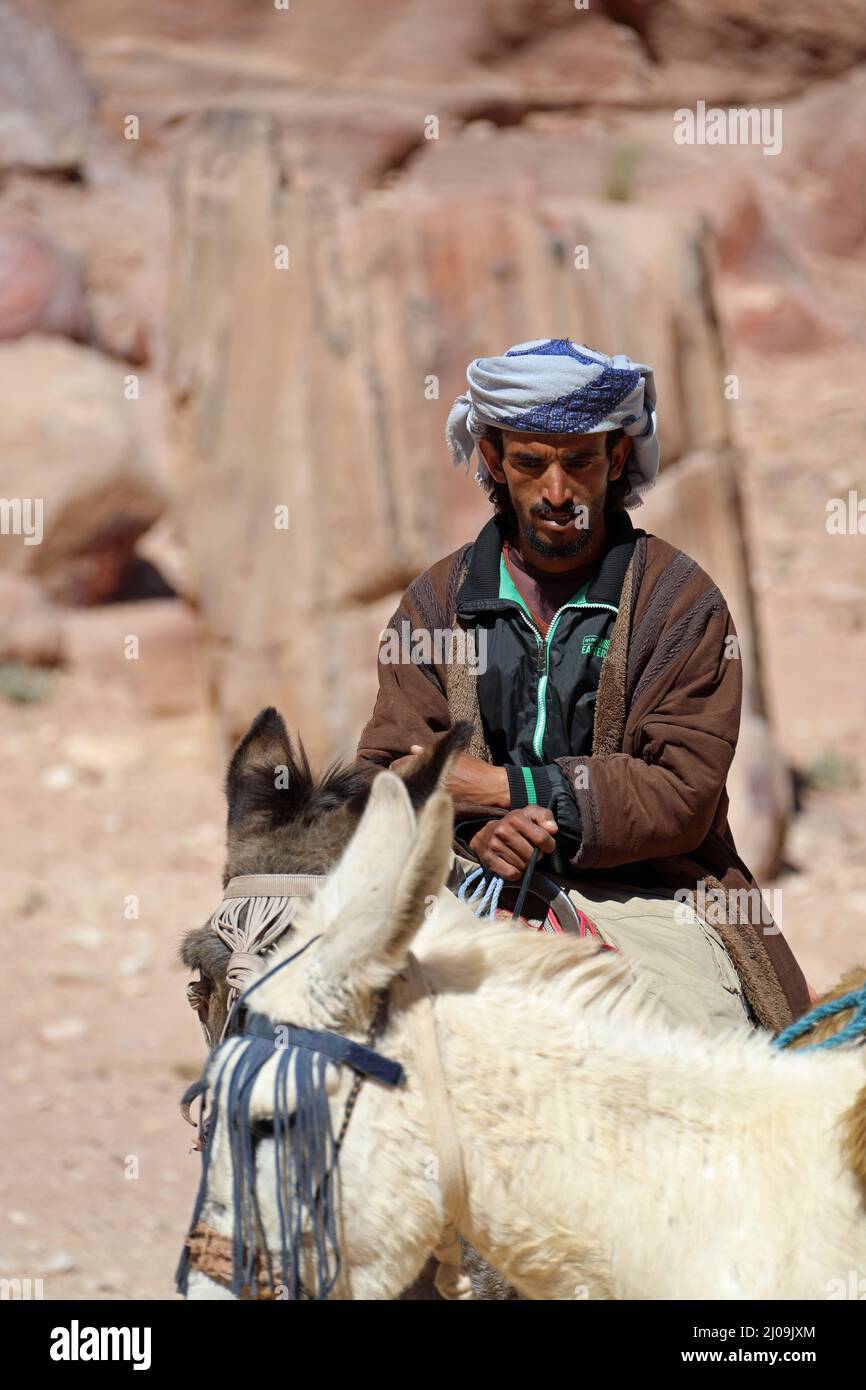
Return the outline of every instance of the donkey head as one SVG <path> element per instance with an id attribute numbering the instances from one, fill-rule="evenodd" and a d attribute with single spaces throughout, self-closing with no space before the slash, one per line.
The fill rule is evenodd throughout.
<path id="1" fill-rule="evenodd" d="M 277 1040 L 281 1026 L 336 1032 L 355 1041 L 367 1040 L 384 992 L 404 968 L 415 937 L 437 903 L 436 917 L 455 914 L 471 920 L 467 909 L 443 889 L 449 868 L 453 806 L 445 791 L 435 791 L 416 821 L 408 789 L 396 775 L 385 771 L 374 781 L 361 822 L 338 864 L 314 898 L 299 905 L 290 940 L 276 947 L 268 974 L 248 991 L 249 1009 L 271 1022 Z M 371 1080 L 361 1087 L 340 1153 L 338 1225 L 342 1272 L 332 1297 L 394 1298 L 415 1279 L 445 1224 L 440 1192 L 430 1168 L 436 1162 L 425 1102 L 412 1064 L 419 1042 L 412 1030 L 414 1003 L 407 1008 L 391 995 L 386 1022 L 373 1044 L 378 1052 L 407 1064 L 407 1083 L 392 1090 Z M 251 1086 L 247 1122 L 260 1137 L 255 1162 L 256 1208 L 269 1252 L 278 1258 L 290 1231 L 305 1282 L 315 1280 L 316 1244 L 311 1235 L 312 1210 L 305 1209 L 302 1229 L 286 1219 L 278 1194 L 292 1190 L 280 1176 L 280 1131 L 291 1148 L 302 1128 L 295 1079 L 275 1086 L 280 1064 L 279 1047 L 270 1046 Z M 237 1206 L 233 1195 L 231 1145 L 238 1117 L 230 1115 L 214 1124 L 204 1220 L 217 1225 Z M 334 1135 L 339 1132 L 355 1075 L 349 1066 L 328 1067 L 322 1077 Z M 209 1063 L 210 1084 L 225 1097 L 241 1054 L 229 1042 Z M 275 1097 L 282 1087 L 284 1112 L 275 1124 Z"/>
<path id="2" fill-rule="evenodd" d="M 227 852 L 223 883 L 236 876 L 250 874 L 327 874 L 333 868 L 361 818 L 376 769 L 335 762 L 316 778 L 300 740 L 296 751 L 281 715 L 272 707 L 260 712 L 240 742 L 230 762 L 225 787 L 228 805 Z M 231 952 L 208 923 L 186 933 L 179 952 L 184 965 L 201 973 L 199 981 L 190 986 L 190 996 L 212 1039 L 220 1038 L 228 1009 L 226 970 Z M 418 755 L 402 773 L 411 806 L 420 807 L 435 790 L 453 757 L 468 743 L 472 726 L 464 722 L 449 730 L 426 755 Z"/>

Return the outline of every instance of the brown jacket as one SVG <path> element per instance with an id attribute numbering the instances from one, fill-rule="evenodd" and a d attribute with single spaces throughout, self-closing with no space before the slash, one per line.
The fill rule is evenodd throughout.
<path id="1" fill-rule="evenodd" d="M 719 589 L 691 558 L 659 538 L 638 531 L 598 689 L 591 757 L 558 758 L 582 816 L 583 840 L 570 865 L 577 874 L 605 871 L 604 877 L 619 876 L 676 889 L 703 890 L 706 915 L 723 940 L 759 1022 L 776 1033 L 810 1005 L 806 983 L 789 947 L 758 901 L 756 881 L 737 854 L 728 822 L 727 773 L 735 751 L 740 719 L 742 678 L 731 617 Z M 476 729 L 469 751 L 489 760 L 471 662 L 452 660 L 442 640 L 432 644 L 432 660 L 380 663 L 380 688 L 373 714 L 359 740 L 358 760 L 381 767 L 408 753 L 411 743 L 429 744 L 459 719 L 472 719 Z M 389 625 L 393 629 L 457 634 L 456 597 L 466 573 L 468 545 L 436 563 L 409 587 Z M 456 820 L 478 813 L 479 807 L 457 806 Z M 504 812 L 483 807 L 490 818 Z"/>

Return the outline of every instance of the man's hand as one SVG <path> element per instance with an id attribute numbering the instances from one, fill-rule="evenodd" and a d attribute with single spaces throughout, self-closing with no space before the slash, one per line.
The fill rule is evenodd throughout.
<path id="1" fill-rule="evenodd" d="M 445 789 L 456 801 L 494 807 L 508 808 L 511 804 L 506 768 L 495 766 L 469 754 L 461 753 L 455 759 L 445 783 Z M 391 770 L 399 772 L 402 767 L 414 761 L 416 755 L 425 751 L 422 745 L 412 745 L 410 755 L 393 761 L 390 765 Z"/>
<path id="2" fill-rule="evenodd" d="M 531 805 L 510 812 L 500 819 L 488 822 L 473 838 L 469 846 L 484 866 L 503 878 L 507 883 L 520 881 L 535 848 L 542 854 L 551 853 L 555 848 L 554 835 L 559 827 L 550 810 L 539 806 Z"/>

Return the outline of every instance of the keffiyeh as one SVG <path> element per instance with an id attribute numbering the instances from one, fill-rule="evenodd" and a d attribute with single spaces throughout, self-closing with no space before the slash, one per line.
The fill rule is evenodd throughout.
<path id="1" fill-rule="evenodd" d="M 624 473 L 633 486 L 624 503 L 629 509 L 640 505 L 642 494 L 653 486 L 660 462 L 656 430 L 656 400 L 652 369 L 621 354 L 609 356 L 565 339 L 543 339 L 516 345 L 500 357 L 474 359 L 467 370 L 468 392 L 455 400 L 446 425 L 446 438 L 454 465 L 468 467 L 477 442 L 487 427 L 541 433 L 584 434 L 623 429 L 634 443 Z M 479 451 L 478 483 L 488 482 L 489 474 Z"/>

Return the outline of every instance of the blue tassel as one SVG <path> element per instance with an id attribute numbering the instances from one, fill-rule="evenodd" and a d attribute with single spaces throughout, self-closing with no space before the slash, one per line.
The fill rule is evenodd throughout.
<path id="1" fill-rule="evenodd" d="M 262 1015 L 247 1014 L 242 1037 L 229 1037 L 213 1055 L 215 1071 L 209 1138 L 202 1151 L 202 1171 L 190 1231 L 198 1224 L 206 1199 L 209 1168 L 218 1126 L 227 1123 L 232 1172 L 232 1292 L 240 1298 L 246 1290 L 257 1292 L 255 1269 L 257 1251 L 261 1253 L 272 1293 L 276 1291 L 275 1273 L 287 1289 L 289 1299 L 327 1300 L 341 1272 L 336 1203 L 338 1149 L 333 1130 L 326 1086 L 327 1067 L 345 1065 L 388 1086 L 403 1081 L 403 1066 L 368 1047 L 326 1030 L 309 1030 L 274 1024 Z M 275 1201 L 281 1246 L 276 1261 L 267 1244 L 257 1193 L 256 1155 L 257 1141 L 250 1114 L 252 1093 L 261 1069 L 273 1058 L 275 1047 L 279 1052 L 273 1086 L 273 1138 L 275 1158 Z M 306 1287 L 301 1277 L 301 1252 L 305 1221 L 313 1244 L 314 1287 Z M 176 1275 L 178 1291 L 186 1295 L 191 1262 L 189 1248 L 185 1245 Z M 227 1087 L 224 1079 L 229 1062 L 234 1064 Z M 294 1082 L 294 1105 L 289 1103 L 290 1083 Z"/>

